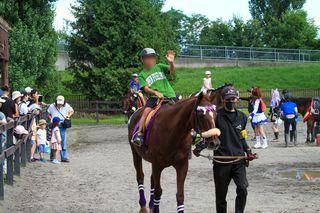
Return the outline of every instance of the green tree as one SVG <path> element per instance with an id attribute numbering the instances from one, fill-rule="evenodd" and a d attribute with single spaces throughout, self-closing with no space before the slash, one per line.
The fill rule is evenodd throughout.
<path id="1" fill-rule="evenodd" d="M 37 87 L 44 95 L 54 96 L 58 91 L 58 77 L 55 69 L 57 42 L 57 36 L 53 28 L 54 11 L 53 4 L 56 0 L 36 1 L 3 0 L 0 4 L 0 15 L 13 27 L 9 37 L 10 49 L 9 78 L 11 86 L 14 89 L 19 90 L 27 86 Z"/>
<path id="2" fill-rule="evenodd" d="M 312 48 L 310 49 L 316 48 L 318 42 L 316 38 L 317 36 L 318 28 L 312 20 L 308 20 L 306 11 L 299 10 L 299 11 L 290 12 L 286 13 L 281 22 L 277 19 L 273 19 L 270 23 L 265 35 L 267 37 L 265 41 L 269 41 L 268 46 L 278 48 L 301 48 L 307 49 Z"/>
<path id="3" fill-rule="evenodd" d="M 219 19 L 216 21 L 211 22 L 209 26 L 203 28 L 201 32 L 200 39 L 200 44 L 209 45 L 219 45 L 228 46 L 233 45 L 233 41 L 232 28 L 231 24 L 223 21 Z"/>
<path id="4" fill-rule="evenodd" d="M 73 32 L 68 40 L 71 60 L 71 68 L 78 86 L 87 95 L 93 98 L 105 99 L 110 97 L 121 93 L 119 87 L 113 87 L 112 85 L 102 92 L 96 92 L 104 88 L 103 82 L 107 83 L 108 79 L 113 78 L 121 84 L 123 88 L 127 88 L 128 81 L 122 81 L 119 77 L 115 76 L 113 71 L 120 69 L 135 68 L 138 72 L 141 68 L 141 64 L 139 58 L 140 51 L 145 47 L 152 47 L 158 52 L 160 61 L 163 60 L 167 50 L 172 49 L 177 51 L 179 47 L 175 30 L 168 15 L 161 11 L 161 1 L 137 0 L 111 0 L 107 1 L 103 0 L 78 0 L 78 6 L 73 7 L 76 22 L 72 23 Z"/>
<path id="5" fill-rule="evenodd" d="M 280 20 L 284 17 L 285 13 L 288 12 L 298 10 L 302 8 L 306 1 L 307 0 L 249 0 L 249 9 L 251 14 L 253 18 L 259 20 L 265 25 L 272 19 L 274 18 Z"/>
<path id="6" fill-rule="evenodd" d="M 209 26 L 210 22 L 208 18 L 207 17 L 200 14 L 193 14 L 190 16 L 185 16 L 185 17 L 182 21 L 181 37 L 182 37 L 181 43 L 182 45 L 187 44 L 198 44 L 200 41 L 200 36 L 202 32 L 202 30 Z"/>

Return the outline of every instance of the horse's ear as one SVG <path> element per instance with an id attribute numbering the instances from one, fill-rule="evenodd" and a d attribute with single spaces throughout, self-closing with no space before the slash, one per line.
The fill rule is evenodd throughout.
<path id="1" fill-rule="evenodd" d="M 204 95 L 203 92 L 200 92 L 197 99 L 197 104 L 199 104 L 203 98 Z"/>

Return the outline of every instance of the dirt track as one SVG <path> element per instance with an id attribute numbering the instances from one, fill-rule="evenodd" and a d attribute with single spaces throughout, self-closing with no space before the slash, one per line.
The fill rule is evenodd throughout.
<path id="1" fill-rule="evenodd" d="M 126 126 L 93 126 L 85 127 L 85 131 L 80 132 L 79 126 L 72 130 L 73 140 L 77 139 L 78 143 L 72 146 L 70 155 L 71 163 L 59 165 L 34 163 L 28 164 L 27 168 L 21 170 L 22 178 L 15 178 L 14 187 L 5 186 L 5 212 L 93 212 L 138 212 L 138 194 L 131 154 L 127 139 Z M 257 150 L 261 158 L 252 163 L 248 170 L 248 177 L 250 185 L 246 212 L 320 212 L 319 200 L 320 196 L 320 181 L 302 182 L 281 178 L 277 173 L 282 170 L 301 168 L 315 168 L 320 169 L 320 148 L 303 144 L 305 139 L 304 128 L 299 124 L 299 146 L 285 149 L 282 141 L 273 143 L 267 150 Z M 185 193 L 185 204 L 186 212 L 215 212 L 214 195 L 214 185 L 212 176 L 212 167 L 207 159 L 194 157 L 190 162 L 190 167 L 186 182 Z M 171 168 L 167 168 L 162 175 L 163 194 L 161 204 L 161 212 L 170 213 L 176 211 L 175 195 L 176 191 L 175 180 L 175 171 Z M 235 188 L 233 182 L 229 188 L 228 201 L 229 212 L 234 212 Z M 150 164 L 144 164 L 146 178 L 145 185 L 149 191 Z"/>

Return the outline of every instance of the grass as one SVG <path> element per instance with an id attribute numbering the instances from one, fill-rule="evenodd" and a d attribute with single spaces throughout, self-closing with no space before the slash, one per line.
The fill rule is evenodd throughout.
<path id="1" fill-rule="evenodd" d="M 98 121 L 100 122 L 98 124 L 95 119 L 89 118 L 83 118 L 85 117 L 80 118 L 76 118 L 72 119 L 72 124 L 76 126 L 79 125 L 98 125 L 96 124 L 103 125 L 118 125 L 125 124 L 126 119 L 125 115 L 121 115 L 123 114 L 119 115 L 110 115 Z"/>
<path id="2" fill-rule="evenodd" d="M 244 67 L 200 68 L 197 69 L 193 68 L 179 68 L 176 70 L 177 76 L 177 80 L 174 86 L 175 92 L 183 94 L 188 94 L 197 91 L 201 88 L 205 70 L 212 70 L 212 77 L 213 87 L 217 87 L 226 83 L 232 83 L 241 91 L 246 90 L 253 85 L 258 86 L 265 90 L 275 88 L 319 88 L 320 72 L 320 63 L 309 63 L 307 64 L 295 64 L 279 66 L 258 66 Z"/>

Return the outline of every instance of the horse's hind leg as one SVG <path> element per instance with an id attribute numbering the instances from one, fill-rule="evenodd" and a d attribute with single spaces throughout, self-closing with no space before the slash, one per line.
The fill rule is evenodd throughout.
<path id="1" fill-rule="evenodd" d="M 181 165 L 179 162 L 179 164 L 174 166 L 176 170 L 177 176 L 177 192 L 176 196 L 177 202 L 177 213 L 183 213 L 184 211 L 184 185 L 188 169 L 188 159 L 186 159 L 181 161 Z"/>
<path id="2" fill-rule="evenodd" d="M 164 168 L 161 168 L 152 164 L 152 175 L 154 182 L 154 195 L 153 206 L 154 204 L 152 211 L 154 213 L 159 213 L 160 211 L 160 203 L 162 192 L 161 184 L 160 181 L 161 177 L 161 173 L 163 169 Z"/>
<path id="3" fill-rule="evenodd" d="M 139 199 L 139 203 L 141 208 L 139 212 L 142 213 L 146 213 L 147 211 L 146 204 L 146 200 L 144 190 L 144 176 L 142 164 L 142 159 L 138 154 L 132 145 L 131 146 L 133 157 L 134 164 L 136 171 L 136 177 L 138 185 L 139 194 L 140 198 Z"/>

